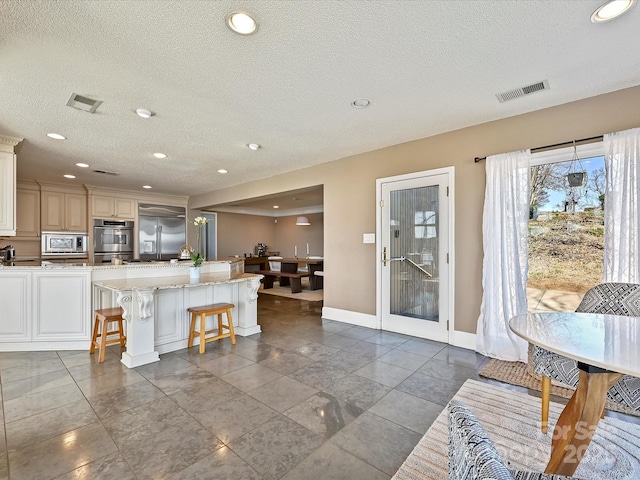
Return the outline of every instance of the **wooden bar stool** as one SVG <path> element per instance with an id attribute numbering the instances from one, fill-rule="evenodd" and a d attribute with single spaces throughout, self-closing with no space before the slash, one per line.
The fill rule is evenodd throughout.
<path id="1" fill-rule="evenodd" d="M 126 343 L 126 337 L 124 333 L 122 316 L 124 312 L 121 307 L 115 307 L 96 310 L 90 354 L 94 353 L 97 346 L 99 352 L 98 363 L 104 362 L 105 348 L 108 345 L 119 343 L 123 348 Z M 109 331 L 107 326 L 113 322 L 118 322 L 118 329 Z M 118 338 L 114 339 L 108 340 L 108 336 L 118 334 Z M 97 338 L 102 338 L 99 343 Z"/>
<path id="2" fill-rule="evenodd" d="M 217 303 L 208 305 L 188 308 L 188 310 L 191 314 L 190 331 L 188 343 L 189 348 L 193 346 L 193 342 L 196 334 L 198 334 L 200 339 L 199 349 L 199 353 L 205 353 L 205 343 L 211 341 L 230 337 L 232 345 L 236 344 L 231 310 L 236 305 L 227 303 Z M 206 331 L 206 316 L 217 315 L 218 328 L 217 335 L 210 337 L 205 336 L 216 330 Z M 222 325 L 222 313 L 226 313 L 227 321 L 227 325 Z M 200 319 L 200 331 L 195 330 L 198 316 Z M 227 330 L 226 334 L 224 330 Z"/>

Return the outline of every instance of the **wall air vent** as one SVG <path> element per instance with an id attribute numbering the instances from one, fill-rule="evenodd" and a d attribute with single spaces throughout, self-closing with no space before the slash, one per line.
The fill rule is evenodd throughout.
<path id="1" fill-rule="evenodd" d="M 523 87 L 497 94 L 496 96 L 500 103 L 512 100 L 540 91 L 550 89 L 548 79 L 540 82 Z"/>
<path id="2" fill-rule="evenodd" d="M 120 173 L 107 171 L 101 170 L 93 170 L 93 173 L 103 174 L 105 175 L 118 176 L 119 174 Z"/>
<path id="3" fill-rule="evenodd" d="M 99 106 L 103 101 L 94 100 L 84 96 L 74 93 L 73 93 L 66 104 L 67 106 L 91 113 L 94 113 Z"/>

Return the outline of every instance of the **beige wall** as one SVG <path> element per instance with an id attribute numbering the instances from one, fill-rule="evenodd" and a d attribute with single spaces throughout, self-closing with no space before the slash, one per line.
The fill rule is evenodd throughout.
<path id="1" fill-rule="evenodd" d="M 259 242 L 266 244 L 270 250 L 275 243 L 276 235 L 275 231 L 276 225 L 273 218 L 253 215 L 244 215 L 221 212 L 217 214 L 217 237 L 218 243 L 217 247 L 218 259 L 221 259 L 232 256 L 237 255 L 243 256 L 244 252 L 254 254 L 255 247 Z"/>
<path id="2" fill-rule="evenodd" d="M 308 226 L 295 226 L 296 216 L 287 216 L 276 219 L 272 217 L 218 212 L 217 216 L 218 238 L 218 258 L 221 259 L 235 255 L 254 254 L 254 249 L 258 242 L 266 244 L 269 251 L 280 251 L 280 255 L 293 257 L 294 253 L 294 245 L 298 246 L 298 256 L 303 258 L 306 254 L 306 244 L 309 243 L 311 255 L 323 255 L 323 214 L 306 214 L 312 224 Z"/>
<path id="3" fill-rule="evenodd" d="M 297 246 L 298 257 L 306 257 L 306 245 L 309 243 L 310 255 L 319 256 L 323 255 L 324 248 L 323 235 L 323 213 L 317 214 L 304 214 L 310 221 L 311 225 L 307 226 L 299 226 L 295 224 L 297 216 L 290 216 L 278 218 L 276 233 L 276 241 L 274 250 L 280 250 L 280 255 L 291 258 L 294 254 L 294 246 Z"/>
<path id="4" fill-rule="evenodd" d="M 376 203 L 375 180 L 379 178 L 448 166 L 455 166 L 455 329 L 474 334 L 481 301 L 482 229 L 481 225 L 485 182 L 484 163 L 473 164 L 474 157 L 536 147 L 623 130 L 639 126 L 640 86 L 605 95 L 463 129 L 370 152 L 277 176 L 190 198 L 190 206 L 197 208 L 320 184 L 324 184 L 324 247 L 325 265 L 324 306 L 368 314 L 376 314 L 376 265 L 375 244 L 362 244 L 362 234 L 376 231 Z M 536 95 L 515 101 L 535 102 Z"/>

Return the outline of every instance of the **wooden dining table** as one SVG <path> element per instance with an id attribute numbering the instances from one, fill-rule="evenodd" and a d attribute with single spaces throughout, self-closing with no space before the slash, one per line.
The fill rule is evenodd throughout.
<path id="1" fill-rule="evenodd" d="M 545 473 L 572 476 L 587 449 L 605 406 L 608 389 L 625 374 L 640 378 L 640 350 L 637 345 L 640 338 L 640 317 L 570 312 L 549 312 L 545 313 L 532 313 L 516 316 L 510 320 L 509 326 L 514 333 L 528 342 L 577 361 L 579 370 L 579 382 L 576 390 L 561 414 L 554 429 L 551 454 Z"/>
<path id="2" fill-rule="evenodd" d="M 322 277 L 316 276 L 314 272 L 323 270 L 323 264 L 324 260 L 322 259 L 302 258 L 293 257 L 289 258 L 284 258 L 280 260 L 276 260 L 281 262 L 281 271 L 289 273 L 297 273 L 300 266 L 303 265 L 307 266 L 309 275 L 310 289 L 315 290 L 323 288 L 323 281 Z M 285 286 L 289 284 L 289 279 L 284 277 L 280 279 L 280 285 Z"/>

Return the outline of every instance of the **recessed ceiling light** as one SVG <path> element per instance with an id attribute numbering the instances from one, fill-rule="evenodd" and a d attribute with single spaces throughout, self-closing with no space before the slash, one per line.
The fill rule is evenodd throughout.
<path id="1" fill-rule="evenodd" d="M 278 209 L 280 207 L 278 205 L 274 205 L 273 207 L 274 209 Z"/>
<path id="2" fill-rule="evenodd" d="M 54 133 L 47 133 L 47 136 L 53 139 L 61 140 L 65 140 L 66 138 L 66 137 L 60 134 Z"/>
<path id="3" fill-rule="evenodd" d="M 75 165 L 82 168 L 88 168 L 89 166 L 88 164 L 84 163 L 76 163 Z"/>
<path id="4" fill-rule="evenodd" d="M 635 2 L 635 0 L 611 0 L 601 6 L 592 14 L 591 19 L 592 23 L 603 23 L 615 19 L 629 10 Z"/>
<path id="5" fill-rule="evenodd" d="M 149 185 L 143 185 L 143 186 L 142 188 L 146 189 L 150 189 L 153 187 Z"/>
<path id="6" fill-rule="evenodd" d="M 255 151 L 261 148 L 261 145 L 256 143 L 251 143 L 247 145 L 248 148 Z"/>
<path id="7" fill-rule="evenodd" d="M 167 155 L 163 153 L 153 153 L 154 158 L 163 159 L 167 157 Z"/>
<path id="8" fill-rule="evenodd" d="M 65 174 L 64 177 L 70 179 L 75 179 L 76 177 L 75 175 L 67 174 Z"/>
<path id="9" fill-rule="evenodd" d="M 142 108 L 138 108 L 135 112 L 139 117 L 147 119 L 154 115 L 154 113 L 146 109 Z"/>
<path id="10" fill-rule="evenodd" d="M 223 174 L 225 174 L 229 172 L 225 169 L 220 169 L 219 168 L 218 173 Z"/>
<path id="11" fill-rule="evenodd" d="M 370 105 L 370 101 L 367 99 L 355 99 L 350 105 L 354 108 L 360 109 L 368 107 Z"/>
<path id="12" fill-rule="evenodd" d="M 227 26 L 233 31 L 239 34 L 244 35 L 248 35 L 252 34 L 256 32 L 258 27 L 256 21 L 248 14 L 244 12 L 235 12 L 230 14 L 227 18 Z"/>

